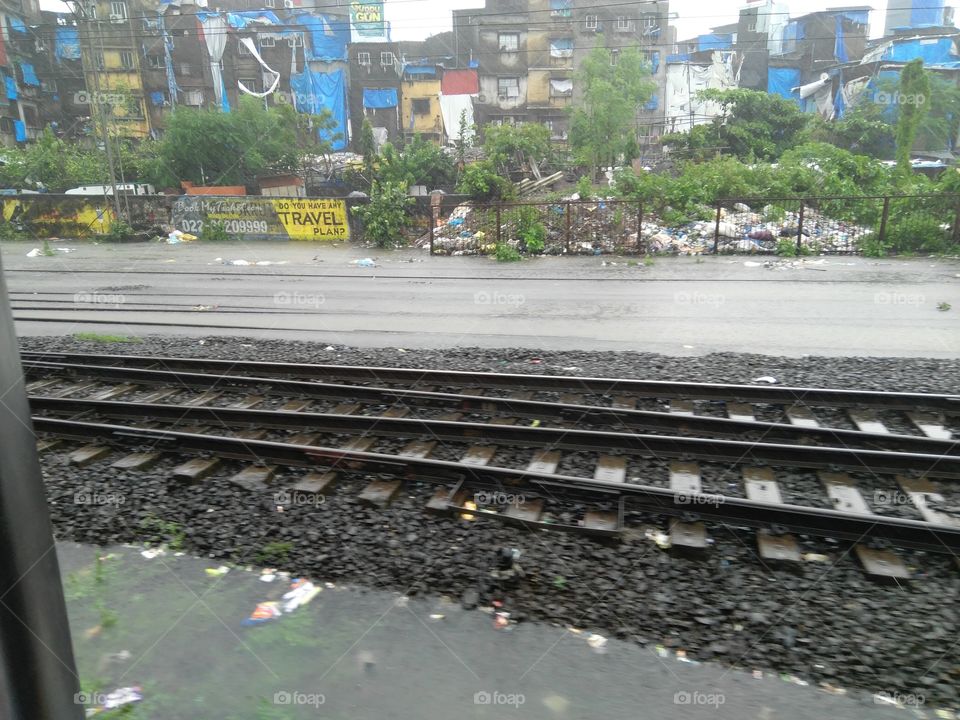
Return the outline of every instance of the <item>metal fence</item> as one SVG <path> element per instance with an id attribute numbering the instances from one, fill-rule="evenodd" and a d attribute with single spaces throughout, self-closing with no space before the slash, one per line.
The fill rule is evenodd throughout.
<path id="1" fill-rule="evenodd" d="M 424 244 L 429 243 L 431 254 L 452 255 L 494 254 L 499 246 L 510 246 L 522 254 L 682 254 L 686 255 L 747 253 L 784 255 L 938 253 L 960 251 L 960 195 L 933 195 L 728 198 L 686 214 L 637 201 L 619 200 L 532 202 L 481 204 L 441 200 L 431 208 L 428 232 L 421 237 Z"/>

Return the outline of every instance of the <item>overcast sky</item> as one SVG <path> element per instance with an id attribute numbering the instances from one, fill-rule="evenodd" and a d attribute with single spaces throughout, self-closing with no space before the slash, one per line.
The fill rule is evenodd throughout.
<path id="1" fill-rule="evenodd" d="M 386 0 L 386 15 L 392 24 L 394 40 L 418 40 L 451 28 L 451 10 L 484 6 L 482 0 Z M 672 23 L 678 27 L 679 38 L 683 39 L 707 32 L 710 27 L 734 22 L 737 18 L 739 9 L 744 3 L 740 0 L 712 0 L 708 3 L 698 0 L 671 0 L 670 11 L 680 16 Z M 827 3 L 808 0 L 793 0 L 788 3 L 791 14 L 796 16 L 830 7 L 849 5 L 870 5 L 875 9 L 871 14 L 871 35 L 875 37 L 882 35 L 884 14 L 887 4 L 886 0 L 851 0 L 847 2 L 840 0 Z M 952 6 L 960 6 L 959 2 L 947 2 Z"/>

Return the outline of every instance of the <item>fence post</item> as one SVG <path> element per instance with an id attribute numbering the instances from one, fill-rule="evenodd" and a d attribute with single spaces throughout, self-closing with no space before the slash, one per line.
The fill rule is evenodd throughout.
<path id="1" fill-rule="evenodd" d="M 429 224 L 429 256 L 434 256 L 435 227 L 437 216 L 437 208 L 431 202 Z"/>
<path id="2" fill-rule="evenodd" d="M 571 201 L 566 201 L 566 223 L 565 246 L 565 253 L 569 254 L 570 250 L 570 245 L 572 237 L 572 232 Z"/>
<path id="3" fill-rule="evenodd" d="M 715 230 L 713 252 L 716 256 L 718 252 L 720 233 L 721 211 L 721 204 L 718 200 L 716 211 Z"/>
<path id="4" fill-rule="evenodd" d="M 643 245 L 642 236 L 643 202 L 638 200 L 637 217 L 637 252 L 640 253 Z"/>
<path id="5" fill-rule="evenodd" d="M 800 205 L 798 223 L 798 230 L 796 248 L 798 256 L 802 251 L 802 244 L 805 200 L 801 200 Z"/>
<path id="6" fill-rule="evenodd" d="M 890 205 L 890 196 L 885 196 L 884 198 L 881 221 L 879 232 L 879 237 L 878 241 L 882 245 L 885 239 L 888 221 Z"/>
<path id="7" fill-rule="evenodd" d="M 501 244 L 501 203 L 497 203 L 496 208 L 496 244 L 499 245 Z"/>

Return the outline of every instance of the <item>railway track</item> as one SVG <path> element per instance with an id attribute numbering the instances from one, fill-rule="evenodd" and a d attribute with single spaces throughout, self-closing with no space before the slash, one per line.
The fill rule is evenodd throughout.
<path id="1" fill-rule="evenodd" d="M 135 450 L 113 464 L 124 469 L 146 468 L 163 453 L 195 456 L 171 474 L 179 482 L 201 482 L 225 457 L 252 463 L 231 480 L 251 492 L 278 490 L 271 482 L 277 465 L 316 470 L 282 491 L 322 494 L 332 488 L 338 474 L 360 474 L 373 480 L 360 497 L 375 505 L 387 505 L 408 479 L 426 480 L 439 486 L 427 509 L 613 537 L 628 531 L 627 519 L 638 513 L 670 518 L 669 545 L 694 549 L 708 546 L 708 522 L 757 528 L 759 552 L 767 560 L 800 560 L 794 534 L 839 538 L 856 543 L 856 552 L 872 575 L 910 576 L 890 548 L 901 547 L 940 552 L 960 551 L 960 519 L 950 504 L 949 482 L 960 478 L 960 456 L 953 440 L 959 396 L 479 373 L 134 357 L 23 354 L 37 431 L 86 444 L 68 454 L 72 463 L 102 462 L 116 448 Z M 791 486 L 799 472 L 820 485 L 817 506 L 793 502 Z M 570 523 L 560 523 L 544 509 L 568 501 L 587 507 Z M 912 426 L 914 435 L 897 434 L 884 422 L 895 415 Z M 839 408 L 857 429 L 823 426 L 820 419 L 837 418 Z M 876 506 L 879 491 L 905 499 L 893 510 Z M 484 503 L 477 498 L 520 498 L 524 501 Z M 765 421 L 776 411 L 789 422 Z M 696 414 L 706 402 L 714 415 Z"/>

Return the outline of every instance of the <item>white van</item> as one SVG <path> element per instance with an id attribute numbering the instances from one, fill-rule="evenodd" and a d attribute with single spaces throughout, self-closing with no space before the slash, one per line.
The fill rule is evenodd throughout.
<path id="1" fill-rule="evenodd" d="M 64 194 L 69 195 L 96 196 L 113 196 L 113 185 L 92 185 L 90 186 L 81 186 L 66 190 Z M 134 195 L 151 195 L 156 194 L 155 188 L 150 184 L 141 184 L 128 183 L 116 185 L 118 192 Z"/>

